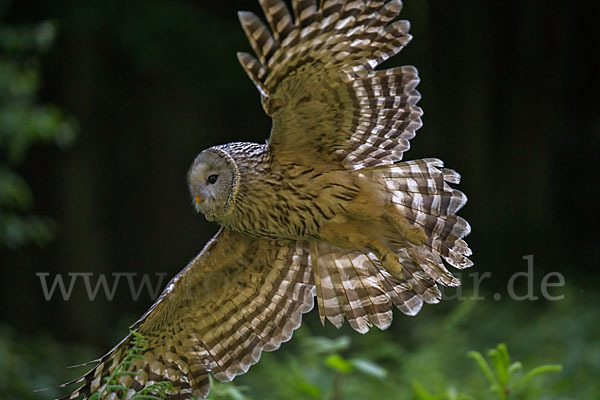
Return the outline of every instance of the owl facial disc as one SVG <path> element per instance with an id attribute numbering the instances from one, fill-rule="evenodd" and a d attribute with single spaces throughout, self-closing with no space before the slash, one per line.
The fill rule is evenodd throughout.
<path id="1" fill-rule="evenodd" d="M 203 213 L 210 220 L 223 216 L 228 213 L 232 205 L 236 190 L 238 177 L 234 161 L 228 154 L 221 150 L 213 147 L 202 152 L 195 159 L 188 173 L 188 183 L 190 191 L 196 210 Z"/>

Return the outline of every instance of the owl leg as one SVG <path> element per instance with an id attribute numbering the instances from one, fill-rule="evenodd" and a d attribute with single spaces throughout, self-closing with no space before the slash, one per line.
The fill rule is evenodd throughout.
<path id="1" fill-rule="evenodd" d="M 382 242 L 365 234 L 361 229 L 361 224 L 348 222 L 339 224 L 328 224 L 322 227 L 319 233 L 320 238 L 329 242 L 336 246 L 346 248 L 357 249 L 366 248 L 374 252 L 381 264 L 389 273 L 398 278 L 402 277 L 403 266 L 399 261 L 398 256 Z"/>
<path id="2" fill-rule="evenodd" d="M 406 218 L 401 213 L 393 204 L 388 204 L 385 209 L 385 218 L 406 240 L 415 245 L 419 246 L 426 242 L 428 238 L 424 230 L 417 226 L 410 224 Z"/>
<path id="3" fill-rule="evenodd" d="M 353 218 L 364 220 L 373 220 L 382 219 L 389 223 L 405 240 L 415 245 L 419 246 L 426 242 L 428 238 L 425 232 L 420 227 L 410 224 L 408 220 L 404 217 L 401 211 L 392 202 L 389 190 L 385 187 L 362 174 L 359 174 L 355 177 L 357 186 L 361 188 L 360 193 L 350 203 L 345 205 L 348 214 Z"/>

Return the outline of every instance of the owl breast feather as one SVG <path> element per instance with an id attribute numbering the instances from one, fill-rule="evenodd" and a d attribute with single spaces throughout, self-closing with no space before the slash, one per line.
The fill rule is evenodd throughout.
<path id="1" fill-rule="evenodd" d="M 255 145 L 245 151 L 238 151 L 234 157 L 239 175 L 239 183 L 230 215 L 218 222 L 231 229 L 259 237 L 294 239 L 304 237 L 317 237 L 321 226 L 344 213 L 344 204 L 353 200 L 359 192 L 359 188 L 349 179 L 351 172 L 346 170 L 289 163 L 285 164 L 273 163 L 268 154 L 268 145 Z"/>

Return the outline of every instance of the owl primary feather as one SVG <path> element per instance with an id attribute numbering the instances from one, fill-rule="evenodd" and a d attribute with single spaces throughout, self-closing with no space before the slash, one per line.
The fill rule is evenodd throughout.
<path id="1" fill-rule="evenodd" d="M 396 20 L 402 5 L 399 0 L 326 0 L 317 5 L 315 0 L 292 0 L 292 14 L 283 0 L 259 0 L 269 27 L 251 12 L 239 12 L 239 19 L 255 54 L 238 53 L 240 63 L 258 90 L 264 110 L 272 117 L 273 125 L 268 144 L 230 143 L 203 150 L 195 159 L 188 174 L 190 192 L 197 210 L 222 227 L 196 258 L 170 282 L 153 306 L 131 327 L 149 340 L 144 356 L 129 367 L 137 373 L 120 377 L 120 384 L 137 392 L 157 381 L 170 381 L 174 388 L 168 399 L 204 397 L 209 393 L 209 374 L 225 382 L 244 372 L 259 359 L 261 352 L 276 350 L 300 324 L 302 314 L 311 310 L 316 296 L 320 318 L 340 327 L 345 319 L 357 332 L 366 333 L 372 325 L 384 330 L 391 324 L 393 305 L 407 315 L 416 315 L 424 303 L 437 303 L 442 297 L 437 285 L 456 286 L 460 284 L 443 262 L 460 269 L 471 267 L 470 250 L 463 238 L 470 232 L 469 224 L 455 213 L 466 203 L 466 196 L 449 185 L 459 183 L 460 176 L 436 159 L 401 161 L 421 123 L 417 69 L 408 66 L 376 71 L 376 66 L 401 50 L 410 40 L 408 21 Z M 106 394 L 106 379 L 121 362 L 132 340 L 131 334 L 104 356 L 92 370 L 75 382 L 81 385 L 69 398 L 88 398 L 92 393 Z M 117 391 L 116 397 L 129 398 L 134 392 Z"/>

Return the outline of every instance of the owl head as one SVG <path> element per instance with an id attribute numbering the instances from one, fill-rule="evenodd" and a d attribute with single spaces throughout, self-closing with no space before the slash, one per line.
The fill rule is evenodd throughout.
<path id="1" fill-rule="evenodd" d="M 218 148 L 214 147 L 203 151 L 196 157 L 188 173 L 188 183 L 190 191 L 196 210 L 203 213 L 209 220 L 225 215 L 229 210 L 234 200 L 237 186 L 238 174 L 236 166 L 234 161 L 228 153 Z"/>

